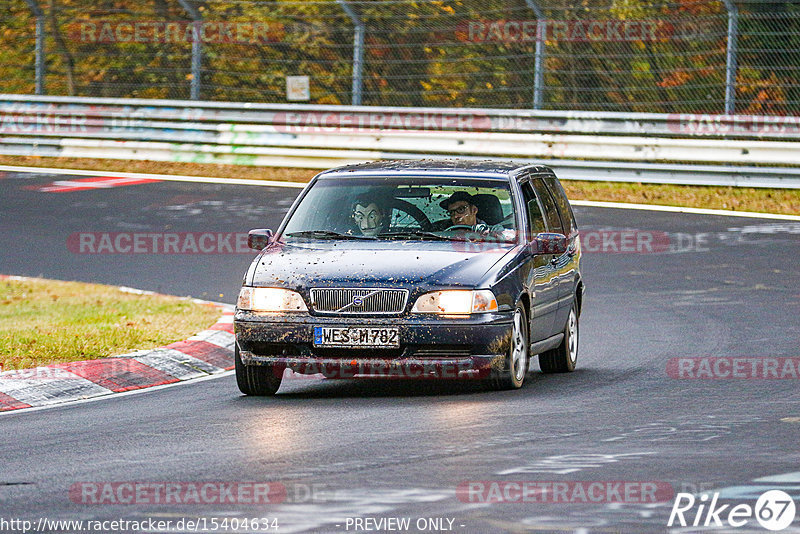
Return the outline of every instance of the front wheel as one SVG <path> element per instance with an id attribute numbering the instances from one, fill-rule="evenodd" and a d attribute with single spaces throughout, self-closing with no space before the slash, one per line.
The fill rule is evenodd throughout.
<path id="1" fill-rule="evenodd" d="M 513 322 L 512 337 L 502 370 L 494 370 L 492 374 L 492 387 L 499 390 L 518 389 L 522 387 L 528 370 L 528 355 L 529 348 L 527 315 L 523 303 L 518 303 L 515 310 Z"/>
<path id="2" fill-rule="evenodd" d="M 242 393 L 246 395 L 265 396 L 274 396 L 280 387 L 282 379 L 282 372 L 279 374 L 274 366 L 270 365 L 245 365 L 241 359 L 238 343 L 235 343 L 235 371 L 238 387 Z"/>
<path id="3" fill-rule="evenodd" d="M 574 370 L 576 366 L 578 353 L 579 331 L 579 323 L 577 309 L 577 304 L 574 300 L 563 332 L 564 336 L 561 344 L 554 349 L 545 352 L 539 355 L 539 361 L 540 367 L 543 373 L 555 373 L 570 372 Z"/>

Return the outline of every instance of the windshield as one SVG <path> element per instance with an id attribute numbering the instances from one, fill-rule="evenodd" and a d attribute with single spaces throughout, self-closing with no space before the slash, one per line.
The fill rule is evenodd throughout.
<path id="1" fill-rule="evenodd" d="M 514 206 L 507 182 L 497 180 L 480 180 L 465 178 L 400 177 L 348 178 L 344 179 L 324 178 L 317 181 L 307 193 L 291 217 L 282 233 L 282 239 L 383 239 L 456 240 L 514 242 L 516 238 L 516 220 Z"/>

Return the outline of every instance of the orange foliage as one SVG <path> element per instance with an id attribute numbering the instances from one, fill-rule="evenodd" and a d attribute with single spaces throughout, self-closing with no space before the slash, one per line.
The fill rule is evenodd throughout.
<path id="1" fill-rule="evenodd" d="M 761 115 L 782 115 L 786 113 L 786 96 L 784 88 L 780 86 L 780 82 L 775 73 L 771 73 L 769 78 L 765 80 L 760 80 L 756 82 L 749 87 L 743 87 L 741 92 L 746 93 L 755 92 L 755 96 L 750 102 L 748 106 L 742 112 L 746 114 Z"/>
<path id="2" fill-rule="evenodd" d="M 697 0 L 676 0 L 677 7 L 675 9 L 676 12 L 681 13 L 686 13 L 697 16 L 702 15 L 708 15 L 720 13 L 725 9 L 721 2 L 712 2 Z"/>
<path id="3" fill-rule="evenodd" d="M 692 79 L 691 75 L 684 71 L 678 70 L 673 72 L 668 75 L 661 81 L 656 83 L 658 86 L 663 88 L 676 87 L 683 85 L 687 82 Z"/>

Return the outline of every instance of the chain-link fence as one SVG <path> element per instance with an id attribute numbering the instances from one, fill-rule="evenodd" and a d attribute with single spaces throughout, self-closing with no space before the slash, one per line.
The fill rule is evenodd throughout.
<path id="1" fill-rule="evenodd" d="M 479 107 L 529 109 L 800 115 L 800 2 L 768 0 L 337 0 L 292 2 L 252 0 L 5 0 L 9 6 L 0 18 L 0 92 L 105 97 L 129 97 L 261 102 L 303 101 L 320 104 L 355 104 L 390 106 Z"/>

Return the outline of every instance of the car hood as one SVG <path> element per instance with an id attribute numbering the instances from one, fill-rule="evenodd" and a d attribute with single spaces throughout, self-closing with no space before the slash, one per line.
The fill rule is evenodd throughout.
<path id="1" fill-rule="evenodd" d="M 487 244 L 459 242 L 404 241 L 311 241 L 307 242 L 277 243 L 270 246 L 256 259 L 257 264 L 252 271 L 252 285 L 300 288 L 346 285 L 353 286 L 367 286 L 371 284 L 408 286 L 415 285 L 450 287 L 454 286 L 475 287 L 483 283 L 493 266 L 514 248 L 514 244 Z"/>

